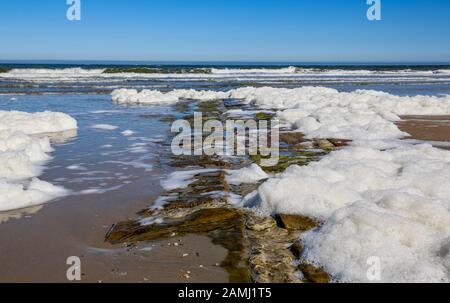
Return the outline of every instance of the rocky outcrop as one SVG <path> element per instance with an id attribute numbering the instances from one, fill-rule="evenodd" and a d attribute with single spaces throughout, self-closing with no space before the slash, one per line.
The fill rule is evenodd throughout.
<path id="1" fill-rule="evenodd" d="M 175 156 L 170 158 L 168 164 L 177 170 L 181 168 L 196 171 L 188 185 L 163 193 L 160 198 L 165 203 L 156 208 L 145 209 L 139 213 L 139 218 L 113 224 L 105 238 L 109 243 L 122 243 L 128 246 L 143 241 L 151 241 L 189 234 L 201 234 L 210 237 L 214 243 L 227 249 L 228 255 L 220 265 L 228 271 L 231 282 L 284 283 L 297 283 L 304 282 L 325 283 L 330 281 L 330 277 L 321 269 L 309 264 L 298 265 L 297 260 L 301 259 L 302 247 L 299 238 L 301 233 L 318 226 L 319 222 L 306 217 L 286 214 L 279 214 L 275 216 L 259 216 L 250 210 L 233 208 L 228 202 L 231 195 L 244 196 L 256 190 L 263 180 L 256 184 L 229 185 L 226 181 L 227 169 L 238 169 L 260 160 L 257 156 L 249 157 L 213 157 Z M 278 166 L 263 169 L 267 172 L 275 173 L 284 171 L 290 165 L 305 165 L 322 157 L 342 143 L 335 140 L 306 140 L 302 134 L 288 131 L 280 134 L 280 148 L 282 152 Z M 203 112 L 203 118 L 225 119 L 226 108 L 240 107 L 245 106 L 236 102 L 216 100 L 209 102 L 199 102 L 197 110 Z M 256 115 L 256 119 L 267 119 L 273 117 L 272 113 L 265 112 Z M 184 114 L 189 109 L 184 106 L 178 110 Z M 185 115 L 184 119 L 191 119 Z M 209 169 L 202 172 L 205 167 Z"/>

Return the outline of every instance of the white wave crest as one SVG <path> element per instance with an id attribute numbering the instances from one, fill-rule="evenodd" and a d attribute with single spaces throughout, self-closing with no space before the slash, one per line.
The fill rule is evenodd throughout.
<path id="1" fill-rule="evenodd" d="M 297 72 L 297 68 L 292 66 L 291 67 L 281 68 L 269 68 L 271 69 L 265 68 L 244 69 L 234 68 L 236 69 L 226 68 L 220 69 L 214 68 L 210 70 L 214 74 L 294 74 Z"/>

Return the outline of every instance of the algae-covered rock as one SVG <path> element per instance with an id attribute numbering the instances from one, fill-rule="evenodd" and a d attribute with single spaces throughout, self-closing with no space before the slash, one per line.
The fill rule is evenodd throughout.
<path id="1" fill-rule="evenodd" d="M 324 139 L 317 139 L 316 142 L 317 146 L 321 149 L 330 151 L 335 149 L 335 145 L 328 140 Z"/>
<path id="2" fill-rule="evenodd" d="M 248 216 L 245 223 L 246 228 L 250 230 L 257 231 L 262 231 L 267 230 L 276 226 L 276 224 L 275 220 L 271 217 L 250 216 Z"/>
<path id="3" fill-rule="evenodd" d="M 173 167 L 187 168 L 191 167 L 212 168 L 223 168 L 228 169 L 233 167 L 231 166 L 238 164 L 243 161 L 239 159 L 229 159 L 221 158 L 217 156 L 204 156 L 206 155 L 198 156 L 185 156 L 173 156 L 171 160 L 172 160 L 171 165 Z"/>
<path id="4" fill-rule="evenodd" d="M 289 243 L 292 243 L 293 238 L 298 238 L 297 234 L 292 235 L 288 231 L 277 226 L 275 220 L 271 217 L 260 216 L 250 213 L 246 213 L 245 221 L 246 225 L 246 236 L 248 237 L 250 245 L 249 254 L 249 267 L 253 282 L 260 283 L 291 283 L 302 282 L 296 274 L 298 270 L 294 263 L 294 257 L 287 248 Z"/>
<path id="5" fill-rule="evenodd" d="M 313 157 L 309 157 L 302 152 L 298 153 L 291 153 L 287 155 L 280 155 L 278 158 L 278 164 L 271 166 L 265 166 L 261 168 L 267 173 L 278 173 L 282 172 L 292 165 L 296 165 L 303 166 L 316 159 Z M 259 165 L 261 162 L 261 160 L 269 157 L 262 157 L 258 154 L 250 157 L 253 162 Z"/>
<path id="6" fill-rule="evenodd" d="M 270 120 L 274 118 L 275 114 L 276 113 L 266 112 L 258 112 L 260 113 L 256 113 L 255 116 L 256 121 L 263 120 Z"/>
<path id="7" fill-rule="evenodd" d="M 277 214 L 276 217 L 277 222 L 280 227 L 290 230 L 305 231 L 307 231 L 314 228 L 318 226 L 318 223 L 314 220 L 303 216 L 297 215 Z"/>
<path id="8" fill-rule="evenodd" d="M 284 133 L 280 133 L 279 138 L 280 142 L 281 142 L 285 143 L 289 145 L 293 145 L 305 142 L 308 141 L 304 138 L 304 134 L 299 132 L 282 132 Z"/>
<path id="9" fill-rule="evenodd" d="M 142 224 L 142 221 L 126 221 L 114 225 L 106 236 L 106 240 L 112 243 L 129 242 L 154 240 L 169 237 L 174 233 L 181 235 L 192 233 L 208 233 L 218 229 L 223 230 L 238 228 L 242 228 L 243 224 L 243 215 L 241 211 L 231 208 L 204 208 L 181 218 L 160 218 L 163 223 L 154 223 L 148 225 Z"/>

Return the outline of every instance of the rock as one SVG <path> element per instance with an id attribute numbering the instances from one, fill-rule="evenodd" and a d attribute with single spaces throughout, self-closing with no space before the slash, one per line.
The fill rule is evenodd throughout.
<path id="1" fill-rule="evenodd" d="M 329 141 L 325 139 L 317 139 L 316 142 L 317 146 L 321 149 L 326 150 L 333 150 L 335 149 L 335 145 L 334 145 Z"/>
<path id="2" fill-rule="evenodd" d="M 267 230 L 276 226 L 276 224 L 275 220 L 271 217 L 248 216 L 245 223 L 246 228 L 255 231 L 262 231 Z"/>
<path id="3" fill-rule="evenodd" d="M 349 144 L 350 140 L 344 139 L 328 139 L 328 141 L 332 143 L 334 146 L 338 148 L 341 147 L 347 146 Z"/>
<path id="4" fill-rule="evenodd" d="M 170 237 L 174 232 L 178 235 L 184 235 L 190 233 L 208 233 L 219 229 L 222 230 L 237 228 L 243 224 L 243 215 L 241 211 L 231 208 L 204 208 L 180 218 L 163 218 L 163 223 L 157 223 L 149 225 L 142 225 L 137 221 L 127 221 L 119 223 L 113 226 L 106 236 L 106 240 L 112 243 L 118 243 L 126 241 L 132 242 L 135 241 L 146 241 Z"/>
<path id="5" fill-rule="evenodd" d="M 300 240 L 295 240 L 293 244 L 289 247 L 289 249 L 296 258 L 300 258 L 301 257 L 303 252 L 303 248 L 301 243 Z"/>
<path id="6" fill-rule="evenodd" d="M 313 283 L 329 283 L 331 282 L 331 278 L 322 268 L 318 268 L 310 264 L 304 263 L 299 266 L 299 268 L 303 273 L 307 281 Z"/>
<path id="7" fill-rule="evenodd" d="M 289 145 L 293 145 L 305 142 L 304 134 L 299 132 L 283 132 L 285 133 L 280 133 L 279 138 L 280 142 L 281 142 L 285 143 Z"/>
<path id="8" fill-rule="evenodd" d="M 259 112 L 255 114 L 255 119 L 256 121 L 263 120 L 271 120 L 275 117 L 275 113 L 269 112 Z"/>
<path id="9" fill-rule="evenodd" d="M 233 184 L 230 185 L 230 191 L 243 197 L 244 197 L 253 192 L 263 183 L 268 180 L 266 179 L 262 180 L 261 180 L 255 184 L 251 184 L 245 183 L 237 185 Z"/>
<path id="10" fill-rule="evenodd" d="M 250 242 L 249 261 L 249 268 L 251 273 L 252 281 L 258 283 L 292 283 L 301 282 L 296 273 L 298 270 L 294 263 L 294 258 L 292 254 L 287 248 L 289 243 L 292 243 L 298 236 L 295 232 L 291 234 L 285 229 L 279 228 L 276 224 L 275 220 L 271 217 L 262 217 L 248 212 L 245 219 L 246 225 L 246 235 Z"/>
<path id="11" fill-rule="evenodd" d="M 160 196 L 166 203 L 162 207 L 147 209 L 139 213 L 140 219 L 121 222 L 113 226 L 106 236 L 106 241 L 113 243 L 132 243 L 164 239 L 171 239 L 175 236 L 182 237 L 187 234 L 200 234 L 210 237 L 213 244 L 223 246 L 228 252 L 226 258 L 216 265 L 224 268 L 229 273 L 229 281 L 238 283 L 255 282 L 275 283 L 286 282 L 296 283 L 304 280 L 298 274 L 298 264 L 294 260 L 301 257 L 302 249 L 299 239 L 300 233 L 317 226 L 317 222 L 306 217 L 285 215 L 279 215 L 276 219 L 270 216 L 263 217 L 249 211 L 234 209 L 227 203 L 231 193 L 243 196 L 256 190 L 260 183 L 254 184 L 228 185 L 226 178 L 226 169 L 237 169 L 248 166 L 250 161 L 258 163 L 262 159 L 261 155 L 245 157 L 206 156 L 172 156 L 167 159 L 161 157 L 160 162 L 165 163 L 175 168 L 212 168 L 213 171 L 196 173 L 187 187 L 167 191 Z M 304 138 L 304 134 L 281 128 L 280 133 L 280 153 L 278 165 L 262 168 L 269 173 L 277 173 L 282 172 L 291 165 L 306 165 L 312 161 L 316 161 L 334 149 L 334 143 L 326 140 L 313 140 Z M 179 113 L 185 113 L 184 119 L 192 123 L 194 118 L 192 111 L 202 112 L 203 121 L 214 119 L 225 121 L 227 108 L 236 106 L 238 101 L 215 100 L 204 102 L 185 102 L 175 107 Z M 321 271 L 304 269 L 309 280 L 318 280 L 323 279 Z M 254 115 L 257 120 L 271 119 L 274 114 L 265 112 Z M 188 271 L 183 271 L 184 279 L 190 279 L 193 275 Z M 162 119 L 168 122 L 173 120 L 178 114 Z M 169 245 L 176 247 L 183 245 L 176 242 Z M 182 257 L 194 256 L 183 252 Z M 170 140 L 166 140 L 163 144 L 167 145 Z M 323 150 L 317 149 L 318 144 Z"/>
<path id="12" fill-rule="evenodd" d="M 275 218 L 279 226 L 286 229 L 290 230 L 307 231 L 314 228 L 318 226 L 318 223 L 314 220 L 307 217 L 302 216 L 298 215 L 294 215 L 278 214 Z"/>
<path id="13" fill-rule="evenodd" d="M 214 156 L 209 157 L 205 156 L 173 156 L 170 165 L 174 167 L 181 168 L 193 167 L 212 168 L 223 168 L 227 169 L 232 168 L 234 163 L 229 159 L 224 159 Z"/>

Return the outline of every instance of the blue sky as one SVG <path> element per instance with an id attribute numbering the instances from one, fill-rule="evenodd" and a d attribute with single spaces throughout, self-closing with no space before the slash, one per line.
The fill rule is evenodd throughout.
<path id="1" fill-rule="evenodd" d="M 82 0 L 82 21 L 71 22 L 66 19 L 67 0 L 0 0 L 0 60 L 46 60 L 50 59 L 67 60 L 208 61 L 360 62 L 450 62 L 450 0 L 382 0 L 382 21 L 369 22 L 366 17 L 367 5 L 365 0 L 161 0 Z"/>

